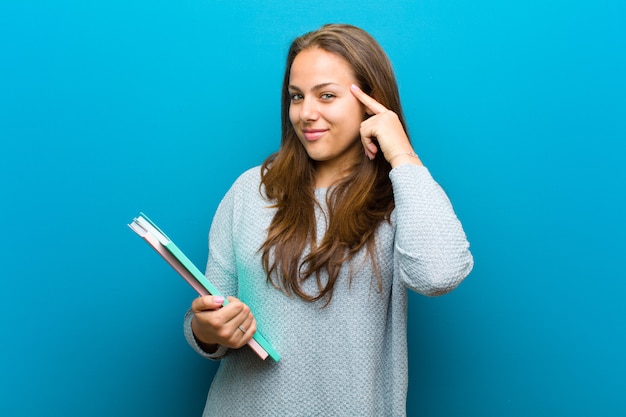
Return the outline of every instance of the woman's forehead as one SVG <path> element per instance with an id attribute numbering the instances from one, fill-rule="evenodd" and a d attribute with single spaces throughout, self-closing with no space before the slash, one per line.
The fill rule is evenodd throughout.
<path id="1" fill-rule="evenodd" d="M 319 85 L 332 83 L 339 84 L 352 83 L 355 79 L 352 67 L 344 58 L 338 55 L 319 48 L 304 49 L 295 57 L 290 70 L 290 84 L 299 88 L 301 83 L 310 87 Z"/>

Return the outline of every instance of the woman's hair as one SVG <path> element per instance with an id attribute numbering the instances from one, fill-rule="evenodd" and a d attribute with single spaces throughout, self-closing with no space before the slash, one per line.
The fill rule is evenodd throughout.
<path id="1" fill-rule="evenodd" d="M 350 260 L 364 247 L 372 263 L 380 289 L 381 277 L 375 261 L 375 233 L 379 224 L 389 219 L 394 206 L 392 187 L 389 177 L 390 165 L 379 150 L 373 162 L 369 160 L 363 151 L 361 157 L 349 168 L 348 173 L 332 187 L 326 198 L 328 209 L 327 230 L 321 241 L 317 242 L 316 231 L 314 181 L 316 170 L 315 160 L 310 159 L 298 138 L 289 117 L 290 95 L 288 90 L 291 68 L 296 56 L 305 49 L 318 48 L 343 58 L 350 66 L 360 88 L 387 108 L 395 112 L 406 129 L 397 86 L 391 63 L 379 44 L 366 32 L 354 26 L 339 24 L 329 24 L 295 39 L 289 48 L 282 89 L 281 107 L 282 135 L 280 149 L 263 163 L 261 186 L 267 198 L 277 210 L 269 228 L 267 238 L 261 248 L 263 266 L 271 283 L 290 294 L 295 294 L 308 301 L 325 299 L 328 304 L 332 298 L 333 290 L 343 263 Z M 311 294 L 304 291 L 301 284 L 314 277 L 319 292 Z M 324 270 L 328 275 L 327 281 L 322 279 Z M 355 271 L 350 270 L 350 280 Z"/>

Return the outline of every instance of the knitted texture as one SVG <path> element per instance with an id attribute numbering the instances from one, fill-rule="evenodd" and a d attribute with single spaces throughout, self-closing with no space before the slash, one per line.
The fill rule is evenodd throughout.
<path id="1" fill-rule="evenodd" d="M 222 360 L 208 394 L 204 416 L 406 416 L 406 396 L 408 380 L 406 326 L 407 288 L 428 296 L 444 294 L 455 288 L 472 269 L 473 261 L 465 235 L 446 195 L 424 167 L 406 164 L 393 169 L 390 174 L 396 206 L 389 223 L 380 224 L 376 234 L 378 266 L 382 272 L 382 289 L 379 288 L 370 262 L 365 259 L 364 250 L 342 269 L 330 304 L 323 309 L 323 301 L 310 303 L 293 296 L 288 296 L 267 283 L 258 250 L 264 241 L 275 211 L 259 192 L 260 168 L 251 169 L 240 176 L 221 202 L 214 218 L 209 237 L 209 256 L 206 275 L 223 293 L 237 297 L 250 306 L 257 320 L 258 329 L 282 356 L 278 363 L 258 358 L 248 347 L 236 350 L 220 348 L 213 356 L 203 352 L 195 342 L 190 325 L 192 313 L 187 313 L 184 324 L 186 338 L 192 347 L 205 358 Z M 325 233 L 325 189 L 317 189 L 316 196 L 323 208 L 316 213 L 319 238 Z M 311 293 L 315 293 L 316 284 L 311 280 L 303 286 Z M 349 282 L 350 270 L 354 278 Z"/>

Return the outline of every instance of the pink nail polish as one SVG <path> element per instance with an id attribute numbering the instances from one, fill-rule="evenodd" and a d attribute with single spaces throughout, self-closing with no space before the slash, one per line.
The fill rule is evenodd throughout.
<path id="1" fill-rule="evenodd" d="M 221 305 L 224 301 L 224 297 L 222 296 L 215 296 L 214 298 L 214 302 L 217 304 Z"/>

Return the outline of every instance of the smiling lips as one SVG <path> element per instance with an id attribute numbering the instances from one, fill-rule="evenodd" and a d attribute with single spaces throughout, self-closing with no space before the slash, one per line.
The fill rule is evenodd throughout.
<path id="1" fill-rule="evenodd" d="M 326 129 L 303 129 L 302 131 L 304 136 L 306 140 L 311 141 L 313 141 L 318 139 L 328 130 Z"/>

